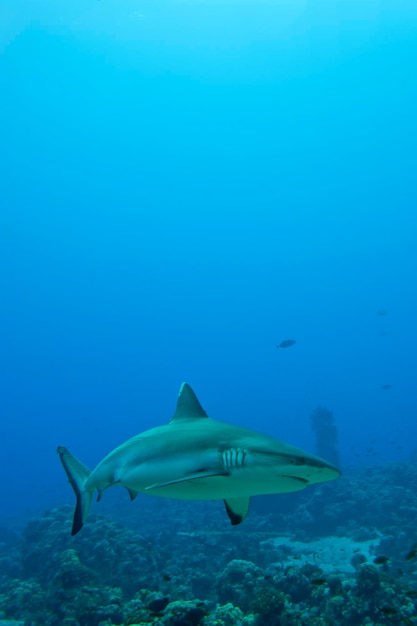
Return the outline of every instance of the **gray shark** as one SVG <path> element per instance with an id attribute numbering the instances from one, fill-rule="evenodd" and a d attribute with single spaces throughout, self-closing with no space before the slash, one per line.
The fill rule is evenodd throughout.
<path id="1" fill-rule="evenodd" d="M 73 520 L 72 535 L 78 533 L 87 518 L 95 491 L 100 501 L 104 489 L 119 484 L 127 489 L 132 500 L 140 493 L 162 497 L 189 500 L 223 500 L 232 525 L 241 523 L 248 513 L 251 496 L 291 492 L 303 489 L 308 485 L 333 480 L 341 475 L 337 468 L 321 459 L 269 436 L 241 427 L 209 418 L 189 385 L 183 382 L 180 390 L 175 413 L 168 423 L 138 434 L 113 450 L 91 471 L 79 461 L 64 447 L 58 447 L 57 452 L 76 496 L 76 507 Z"/>

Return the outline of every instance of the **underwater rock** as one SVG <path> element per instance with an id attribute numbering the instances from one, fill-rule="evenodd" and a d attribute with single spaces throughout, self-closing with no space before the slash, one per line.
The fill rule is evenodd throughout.
<path id="1" fill-rule="evenodd" d="M 367 560 L 365 556 L 360 552 L 356 552 L 352 557 L 350 562 L 353 567 L 354 567 L 356 571 L 358 571 L 362 565 L 366 563 Z"/>
<path id="2" fill-rule="evenodd" d="M 96 575 L 94 571 L 81 563 L 77 552 L 73 549 L 66 549 L 61 556 L 61 563 L 59 568 L 52 580 L 50 585 L 60 587 L 63 589 L 79 586 L 88 585 L 94 585 L 96 582 Z"/>
<path id="3" fill-rule="evenodd" d="M 366 563 L 359 566 L 356 579 L 357 589 L 360 594 L 364 597 L 368 597 L 373 595 L 377 591 L 378 591 L 381 585 L 381 579 L 379 571 L 376 566 Z"/>
<path id="4" fill-rule="evenodd" d="M 329 593 L 331 596 L 335 596 L 340 595 L 343 591 L 343 587 L 342 580 L 340 576 L 336 574 L 331 574 L 327 579 L 327 586 L 328 584 Z"/>
<path id="5" fill-rule="evenodd" d="M 319 405 L 310 416 L 312 427 L 316 437 L 316 448 L 318 456 L 323 458 L 337 466 L 340 464 L 340 459 L 338 449 L 338 431 L 333 413 L 325 407 Z"/>

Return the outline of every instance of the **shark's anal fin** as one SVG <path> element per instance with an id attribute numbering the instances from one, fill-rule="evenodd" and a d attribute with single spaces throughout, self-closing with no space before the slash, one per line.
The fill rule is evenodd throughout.
<path id="1" fill-rule="evenodd" d="M 128 489 L 129 496 L 131 501 L 133 501 L 135 499 L 139 492 L 128 488 L 127 491 Z"/>
<path id="2" fill-rule="evenodd" d="M 206 471 L 202 470 L 197 472 L 174 479 L 169 481 L 151 484 L 144 489 L 147 491 L 154 489 L 165 487 L 176 484 L 184 482 L 206 478 L 224 476 L 229 476 L 229 472 L 222 470 L 212 470 Z"/>
<path id="3" fill-rule="evenodd" d="M 241 523 L 245 518 L 249 510 L 250 502 L 250 497 L 243 497 L 239 498 L 231 498 L 224 500 L 226 511 L 231 521 L 231 525 L 237 525 Z"/>

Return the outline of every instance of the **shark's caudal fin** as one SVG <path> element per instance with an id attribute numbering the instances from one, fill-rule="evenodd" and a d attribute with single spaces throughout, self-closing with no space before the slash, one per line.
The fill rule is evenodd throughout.
<path id="1" fill-rule="evenodd" d="M 81 529 L 88 515 L 90 509 L 94 491 L 86 491 L 84 486 L 90 474 L 90 470 L 78 460 L 64 447 L 57 447 L 57 452 L 76 496 L 76 508 L 74 514 L 72 530 L 72 535 L 77 534 Z"/>

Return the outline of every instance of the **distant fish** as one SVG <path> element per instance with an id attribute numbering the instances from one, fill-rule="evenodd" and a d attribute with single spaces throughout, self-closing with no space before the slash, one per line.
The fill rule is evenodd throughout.
<path id="1" fill-rule="evenodd" d="M 376 316 L 384 316 L 388 314 L 388 311 L 385 309 L 379 309 L 376 314 L 378 315 Z"/>
<path id="2" fill-rule="evenodd" d="M 387 383 L 385 384 L 384 384 L 380 387 L 384 390 L 388 390 L 392 388 L 392 384 Z"/>
<path id="3" fill-rule="evenodd" d="M 390 560 L 389 557 L 384 556 L 380 555 L 382 556 L 377 556 L 373 561 L 374 564 L 379 565 L 383 565 L 387 563 Z"/>
<path id="4" fill-rule="evenodd" d="M 291 339 L 286 339 L 288 340 L 283 340 L 281 343 L 276 345 L 276 349 L 283 348 L 287 348 L 293 346 L 296 342 L 295 340 Z"/>
<path id="5" fill-rule="evenodd" d="M 405 558 L 406 561 L 414 560 L 417 556 L 417 543 L 414 543 L 412 547 L 408 553 Z"/>
<path id="6" fill-rule="evenodd" d="M 393 607 L 387 606 L 380 608 L 379 610 L 383 615 L 388 616 L 397 615 L 398 613 L 397 609 Z"/>
<path id="7" fill-rule="evenodd" d="M 321 586 L 327 583 L 327 579 L 323 577 L 318 577 L 310 580 L 310 583 L 314 586 Z"/>
<path id="8" fill-rule="evenodd" d="M 390 331 L 386 330 L 381 330 L 379 333 L 379 335 L 385 337 L 385 336 L 389 336 L 390 335 Z"/>
<path id="9" fill-rule="evenodd" d="M 159 614 L 160 613 L 165 609 L 170 602 L 169 598 L 165 597 L 161 598 L 157 598 L 151 601 L 147 606 L 148 609 L 153 613 Z"/>

